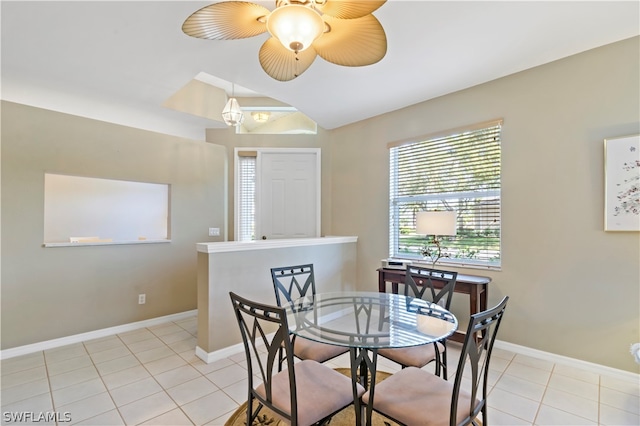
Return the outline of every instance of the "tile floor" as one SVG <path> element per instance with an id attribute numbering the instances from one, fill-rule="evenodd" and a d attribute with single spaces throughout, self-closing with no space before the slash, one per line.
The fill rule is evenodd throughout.
<path id="1" fill-rule="evenodd" d="M 243 352 L 207 365 L 194 355 L 196 342 L 196 317 L 5 360 L 1 362 L 1 388 L 2 424 L 57 424 L 38 417 L 39 413 L 58 413 L 60 424 L 109 425 L 222 425 L 246 396 L 246 371 Z M 563 365 L 495 349 L 491 369 L 488 421 L 493 425 L 640 425 L 640 384 L 605 376 Z M 392 372 L 398 368 L 392 363 L 380 358 L 380 370 Z M 348 367 L 348 356 L 343 356 L 331 362 L 332 367 Z M 450 363 L 457 353 L 456 344 L 450 344 Z M 31 418 L 15 421 L 20 413 L 29 413 Z"/>

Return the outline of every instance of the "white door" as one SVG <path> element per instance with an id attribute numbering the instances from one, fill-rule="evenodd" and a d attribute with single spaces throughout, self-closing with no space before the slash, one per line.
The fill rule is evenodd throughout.
<path id="1" fill-rule="evenodd" d="M 301 150 L 282 152 L 259 152 L 256 173 L 258 177 L 256 184 L 256 235 L 263 239 L 314 237 L 320 237 L 320 154 L 319 150 Z"/>

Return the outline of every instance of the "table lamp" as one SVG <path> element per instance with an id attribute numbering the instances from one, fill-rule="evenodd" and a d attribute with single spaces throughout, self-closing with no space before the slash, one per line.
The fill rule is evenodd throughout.
<path id="1" fill-rule="evenodd" d="M 457 231 L 456 216 L 456 211 L 426 211 L 418 212 L 416 218 L 416 234 L 429 235 L 433 236 L 432 245 L 435 245 L 435 249 L 427 245 L 422 250 L 422 254 L 429 257 L 432 262 L 432 267 L 435 267 L 436 262 L 442 257 L 450 257 L 449 253 L 442 253 L 441 243 L 438 237 L 443 236 L 455 236 Z"/>

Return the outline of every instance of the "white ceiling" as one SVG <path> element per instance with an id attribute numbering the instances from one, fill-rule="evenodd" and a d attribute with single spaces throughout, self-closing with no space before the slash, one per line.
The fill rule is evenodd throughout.
<path id="1" fill-rule="evenodd" d="M 495 79 L 590 49 L 640 34 L 639 1 L 464 1 L 410 1 L 390 0 L 374 13 L 387 32 L 388 52 L 380 62 L 371 66 L 348 68 L 328 63 L 319 57 L 304 74 L 291 82 L 277 82 L 264 73 L 258 62 L 258 51 L 268 34 L 241 40 L 216 41 L 196 39 L 185 35 L 181 30 L 182 22 L 194 11 L 213 2 L 173 1 L 71 1 L 63 2 L 1 1 L 1 44 L 2 99 L 154 131 L 202 140 L 205 128 L 223 128 L 224 124 L 162 107 L 163 102 L 201 72 L 212 75 L 211 82 L 231 93 L 231 82 L 235 83 L 235 96 L 267 96 L 295 107 L 326 129 L 332 129 Z M 275 2 L 255 1 L 272 9 Z"/>

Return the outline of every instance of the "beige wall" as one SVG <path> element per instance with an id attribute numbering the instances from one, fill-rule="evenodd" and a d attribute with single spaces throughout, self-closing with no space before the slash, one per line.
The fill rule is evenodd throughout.
<path id="1" fill-rule="evenodd" d="M 225 149 L 219 146 L 120 126 L 11 103 L 2 102 L 2 294 L 1 303 L 2 349 L 20 346 L 190 310 L 196 309 L 197 265 L 196 243 L 216 240 L 207 236 L 208 226 L 222 226 L 224 222 L 226 189 Z M 171 243 L 139 245 L 43 248 L 44 172 L 171 184 Z M 146 305 L 137 305 L 138 293 L 146 293 Z"/>
<path id="2" fill-rule="evenodd" d="M 503 268 L 498 272 L 459 270 L 464 273 L 491 275 L 490 300 L 493 304 L 506 293 L 512 297 L 499 338 L 504 341 L 625 370 L 639 372 L 629 353 L 629 345 L 640 340 L 640 233 L 604 233 L 603 228 L 603 139 L 639 132 L 639 38 L 634 38 L 355 124 L 313 136 L 235 135 L 231 129 L 208 132 L 205 144 L 3 102 L 2 119 L 2 345 L 3 349 L 196 308 L 196 242 L 213 240 L 206 236 L 206 226 L 223 226 L 226 214 L 232 231 L 233 170 L 224 171 L 226 159 L 232 166 L 233 146 L 322 147 L 322 235 L 358 235 L 357 279 L 360 289 L 375 289 L 377 268 L 388 253 L 388 142 L 503 117 Z M 174 183 L 172 218 L 173 242 L 168 245 L 42 249 L 44 171 Z M 146 292 L 148 305 L 137 306 L 137 293 Z"/>
<path id="3" fill-rule="evenodd" d="M 332 232 L 339 235 L 358 235 L 358 279 L 360 289 L 374 289 L 377 281 L 375 270 L 388 252 L 388 142 L 503 117 L 502 270 L 498 272 L 460 269 L 462 273 L 491 276 L 490 303 L 496 303 L 504 294 L 511 297 L 499 339 L 516 344 L 629 371 L 640 372 L 629 353 L 629 345 L 640 340 L 640 232 L 603 232 L 603 139 L 640 133 L 639 37 L 597 49 L 408 108 L 332 131 Z"/>

